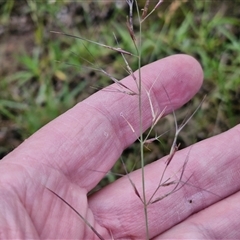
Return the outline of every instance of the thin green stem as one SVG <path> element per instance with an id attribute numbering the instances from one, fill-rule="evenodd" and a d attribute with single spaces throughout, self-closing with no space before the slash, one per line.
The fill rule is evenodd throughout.
<path id="1" fill-rule="evenodd" d="M 139 10 L 137 0 L 135 0 L 138 18 L 139 20 L 139 34 L 140 32 L 138 48 L 139 49 L 138 56 L 138 63 L 139 73 L 138 71 L 139 77 L 139 87 L 138 85 L 139 93 L 138 97 L 139 103 L 139 116 L 140 122 L 139 126 L 140 134 L 140 154 L 141 162 L 142 182 L 142 192 L 143 196 L 144 212 L 145 221 L 146 229 L 146 239 L 149 240 L 149 236 L 148 219 L 148 214 L 147 210 L 148 204 L 147 206 L 146 191 L 145 180 L 145 176 L 144 165 L 145 167 L 144 158 L 144 145 L 143 128 L 143 124 L 142 105 L 142 87 L 141 68 L 141 63 L 142 51 L 141 47 L 142 43 L 141 41 L 142 33 L 141 19 Z"/>

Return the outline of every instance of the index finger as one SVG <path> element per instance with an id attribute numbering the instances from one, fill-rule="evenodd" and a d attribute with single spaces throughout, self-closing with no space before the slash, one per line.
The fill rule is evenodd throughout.
<path id="1" fill-rule="evenodd" d="M 11 161 L 21 161 L 21 164 L 30 164 L 37 168 L 43 164 L 49 166 L 49 170 L 54 169 L 59 171 L 72 181 L 89 190 L 95 186 L 103 176 L 112 166 L 126 147 L 136 140 L 137 135 L 139 132 L 139 100 L 137 95 L 131 96 L 127 94 L 108 91 L 100 91 L 83 101 L 38 131 L 7 157 Z M 157 61 L 142 68 L 142 83 L 147 91 L 152 87 L 151 96 L 152 106 L 159 112 L 167 106 L 166 110 L 166 114 L 180 107 L 188 101 L 199 89 L 202 83 L 203 76 L 201 67 L 197 61 L 191 57 L 184 55 L 176 55 Z M 149 100 L 146 93 L 143 90 L 142 95 L 143 123 L 143 129 L 147 129 L 151 125 L 152 119 Z M 136 89 L 136 85 L 131 77 L 127 77 L 121 81 L 131 89 Z M 97 173 L 90 174 L 86 169 L 101 170 Z M 162 86 L 164 86 L 171 100 L 171 106 L 170 106 L 168 97 Z M 112 84 L 110 88 L 117 88 L 116 84 Z M 135 134 L 129 126 L 127 120 L 135 131 Z"/>

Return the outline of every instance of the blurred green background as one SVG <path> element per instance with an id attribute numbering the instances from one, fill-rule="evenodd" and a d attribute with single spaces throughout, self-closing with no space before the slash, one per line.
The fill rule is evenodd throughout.
<path id="1" fill-rule="evenodd" d="M 66 33 L 84 37 L 101 43 L 117 47 L 113 32 L 117 37 L 120 47 L 128 51 L 135 51 L 126 26 L 127 6 L 124 0 L 118 1 L 76 1 L 54 0 L 36 1 L 30 0 L 6 1 L 0 1 L 0 159 L 17 146 L 25 139 L 45 124 L 96 91 L 111 83 L 107 77 L 85 66 L 93 67 L 85 59 L 106 70 L 120 80 L 126 73 L 123 68 L 124 63 L 119 53 L 69 37 L 53 33 L 50 31 L 61 31 Z M 179 122 L 198 106 L 204 95 L 208 96 L 200 109 L 182 133 L 179 139 L 183 147 L 224 131 L 239 123 L 240 117 L 240 19 L 240 1 L 171 0 L 164 2 L 145 23 L 143 29 L 143 65 L 172 54 L 181 53 L 189 54 L 198 59 L 204 69 L 205 81 L 198 95 L 188 104 L 177 112 Z M 148 146 L 151 150 L 145 159 L 149 161 L 155 160 L 168 152 L 171 145 L 172 137 L 164 136 L 160 144 L 162 148 L 159 151 L 159 145 L 155 144 Z M 132 167 L 132 160 L 136 155 L 137 147 L 133 146 L 125 151 L 128 169 Z M 157 127 L 160 132 L 168 130 L 173 118 L 169 117 Z M 134 71 L 137 67 L 137 60 L 133 58 L 127 58 Z M 139 6 L 143 7 L 144 1 L 139 1 Z M 150 1 L 152 7 L 156 1 Z"/>

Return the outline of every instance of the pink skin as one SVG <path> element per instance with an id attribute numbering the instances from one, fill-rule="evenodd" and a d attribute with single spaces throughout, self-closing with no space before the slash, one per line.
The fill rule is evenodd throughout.
<path id="1" fill-rule="evenodd" d="M 112 92 L 108 90 L 97 93 L 77 105 L 38 131 L 7 156 L 0 163 L 0 227 L 0 239 L 99 239 L 71 209 L 51 192 L 47 188 L 55 192 L 68 202 L 106 239 L 111 239 L 111 233 L 114 239 L 145 239 L 145 234 L 143 206 L 133 189 L 127 178 L 123 178 L 88 198 L 87 193 L 96 185 L 115 162 L 125 148 L 135 141 L 139 124 L 137 96 L 132 96 L 120 93 Z M 175 193 L 164 199 L 149 206 L 149 223 L 150 237 L 156 239 L 240 239 L 239 205 L 240 145 L 240 125 L 218 136 L 208 139 L 176 153 L 169 166 L 165 179 L 171 176 L 173 180 L 180 176 L 179 170 L 187 158 L 188 162 L 182 181 L 189 179 L 188 183 Z M 202 83 L 203 75 L 200 65 L 191 57 L 184 55 L 176 55 L 161 60 L 144 67 L 141 72 L 145 88 L 149 89 L 153 85 L 151 96 L 154 108 L 159 112 L 167 105 L 166 114 L 170 112 L 169 102 L 163 90 L 163 85 L 170 96 L 172 106 L 176 109 L 180 107 L 190 99 L 199 89 Z M 158 161 L 146 167 L 146 190 L 148 199 L 157 186 L 161 173 L 166 161 L 166 157 L 164 161 Z M 143 125 L 145 129 L 151 125 L 151 113 L 148 99 L 145 91 L 143 91 Z M 141 171 L 130 174 L 141 196 Z M 171 190 L 173 185 L 161 188 L 155 197 L 159 197 Z M 137 89 L 129 76 L 122 81 L 129 87 Z M 125 119 L 129 122 L 137 132 L 133 133 Z M 109 90 L 116 89 L 117 85 L 112 85 Z"/>

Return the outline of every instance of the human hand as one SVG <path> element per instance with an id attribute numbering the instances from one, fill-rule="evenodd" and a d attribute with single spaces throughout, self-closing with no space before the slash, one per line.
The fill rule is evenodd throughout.
<path id="1" fill-rule="evenodd" d="M 145 227 L 143 211 L 143 204 L 135 193 L 127 178 L 123 178 L 87 198 L 87 193 L 99 182 L 105 173 L 109 171 L 124 149 L 136 140 L 136 136 L 124 119 L 120 116 L 120 112 L 131 119 L 131 124 L 137 132 L 139 123 L 138 114 L 138 97 L 119 93 L 103 91 L 99 91 L 41 129 L 23 143 L 0 162 L 0 207 L 1 211 L 0 220 L 1 229 L 0 234 L 1 239 L 99 239 L 76 213 L 50 191 L 55 192 L 75 208 L 94 228 L 104 239 L 145 239 Z M 156 239 L 224 239 L 238 239 L 240 235 L 238 230 L 240 225 L 238 204 L 240 196 L 238 192 L 239 187 L 240 125 L 225 133 L 198 143 L 191 147 L 177 152 L 167 171 L 171 175 L 177 172 L 188 156 L 189 160 L 184 175 L 187 180 L 191 175 L 191 184 L 196 187 L 185 185 L 179 191 L 148 207 L 150 237 Z M 160 75 L 161 85 L 157 80 L 153 87 L 153 105 L 161 109 L 169 105 L 169 101 L 165 93 L 162 94 L 162 83 L 166 89 L 171 100 L 171 105 L 174 109 L 178 108 L 188 101 L 198 90 L 201 85 L 203 77 L 201 67 L 193 58 L 183 55 L 176 55 L 153 63 L 143 68 L 142 77 L 145 87 L 150 89 L 156 76 Z M 165 166 L 165 161 L 157 161 L 145 167 L 146 179 L 146 192 L 149 197 L 156 188 L 162 171 Z M 146 130 L 151 124 L 151 113 L 147 96 L 143 94 L 143 125 Z M 131 178 L 141 194 L 141 171 L 131 172 Z M 133 89 L 134 84 L 130 78 L 125 78 L 123 83 Z M 162 189 L 159 194 L 163 194 L 169 190 Z M 166 113 L 171 112 L 171 108 L 167 108 Z"/>

